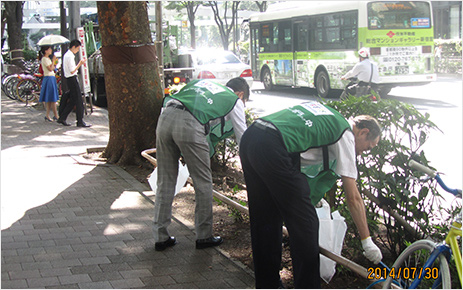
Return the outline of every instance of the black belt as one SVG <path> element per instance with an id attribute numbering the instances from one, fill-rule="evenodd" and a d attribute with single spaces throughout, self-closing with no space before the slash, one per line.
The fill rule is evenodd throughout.
<path id="1" fill-rule="evenodd" d="M 167 106 L 167 107 L 171 107 L 176 109 L 185 110 L 185 107 L 183 105 L 175 104 L 170 104 L 168 105 Z"/>

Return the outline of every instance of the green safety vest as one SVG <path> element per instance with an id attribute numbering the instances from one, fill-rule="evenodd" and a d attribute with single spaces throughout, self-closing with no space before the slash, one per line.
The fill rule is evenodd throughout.
<path id="1" fill-rule="evenodd" d="M 311 200 L 314 205 L 318 203 L 329 189 L 334 185 L 338 176 L 334 171 L 336 164 L 336 160 L 329 161 L 328 150 L 328 146 L 334 144 L 341 138 L 345 131 L 351 129 L 350 125 L 344 117 L 338 112 L 331 108 L 316 102 L 309 102 L 291 107 L 261 118 L 261 119 L 271 123 L 277 128 L 281 135 L 287 150 L 291 153 L 301 153 L 313 148 L 322 148 L 323 154 L 323 164 L 304 166 L 301 167 L 301 172 L 307 176 L 309 185 L 311 190 L 310 195 Z"/>
<path id="2" fill-rule="evenodd" d="M 231 121 L 225 121 L 225 116 L 232 111 L 236 103 L 239 99 L 237 95 L 229 88 L 214 82 L 203 80 L 194 80 L 185 85 L 178 93 L 164 98 L 163 106 L 165 106 L 169 100 L 175 99 L 182 103 L 186 110 L 190 112 L 199 122 L 205 126 L 205 131 L 210 149 L 210 158 L 215 154 L 215 147 L 217 143 L 233 134 L 233 127 Z M 220 123 L 210 127 L 209 122 L 220 118 Z"/>

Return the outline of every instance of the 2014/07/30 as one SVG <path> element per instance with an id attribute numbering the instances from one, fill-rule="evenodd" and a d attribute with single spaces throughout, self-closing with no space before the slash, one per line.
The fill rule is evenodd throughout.
<path id="1" fill-rule="evenodd" d="M 368 279 L 384 279 L 388 277 L 392 277 L 394 279 L 414 279 L 417 277 L 421 277 L 424 273 L 424 279 L 437 279 L 439 274 L 438 271 L 440 270 L 437 268 L 419 268 L 411 267 L 402 268 L 394 269 L 393 267 L 389 273 L 386 268 L 374 268 L 372 267 L 367 269 L 368 273 Z"/>

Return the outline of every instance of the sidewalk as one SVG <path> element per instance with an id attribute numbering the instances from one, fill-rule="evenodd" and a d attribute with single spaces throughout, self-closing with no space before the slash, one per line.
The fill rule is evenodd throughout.
<path id="1" fill-rule="evenodd" d="M 91 165 L 80 156 L 89 148 L 106 146 L 109 135 L 107 111 L 98 108 L 89 116 L 83 117 L 86 122 L 94 125 L 90 128 L 79 128 L 75 126 L 75 113 L 70 114 L 67 121 L 74 126 L 68 127 L 44 121 L 45 112 L 6 98 L 2 93 L 1 102 L 1 267 L 2 276 L 1 288 L 196 288 L 254 288 L 254 279 L 251 272 L 228 258 L 217 248 L 195 250 L 195 234 L 187 227 L 174 218 L 171 227 L 171 233 L 176 236 L 179 244 L 162 252 L 154 252 L 154 240 L 152 236 L 153 204 L 139 193 L 150 190 L 119 167 L 106 164 Z"/>

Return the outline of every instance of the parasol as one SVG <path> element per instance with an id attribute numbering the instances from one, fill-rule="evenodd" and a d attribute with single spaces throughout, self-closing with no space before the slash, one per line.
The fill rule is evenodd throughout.
<path id="1" fill-rule="evenodd" d="M 42 38 L 38 41 L 38 45 L 40 46 L 51 45 L 49 46 L 56 45 L 57 45 L 65 43 L 70 42 L 67 38 L 60 35 L 56 35 L 50 34 L 52 35 L 48 35 Z"/>

